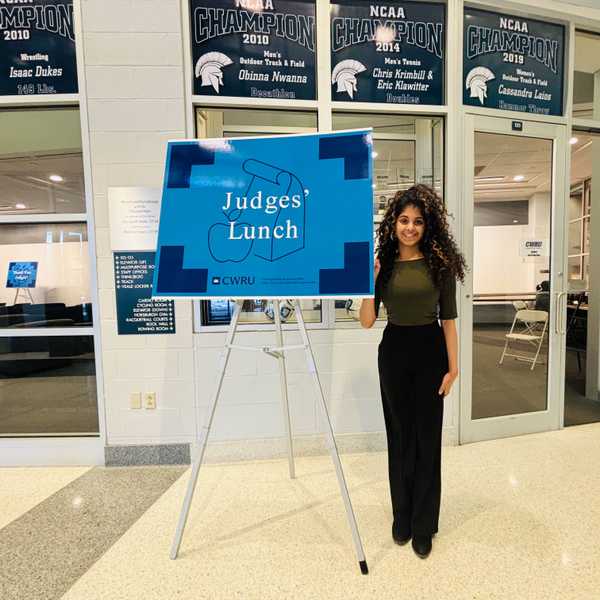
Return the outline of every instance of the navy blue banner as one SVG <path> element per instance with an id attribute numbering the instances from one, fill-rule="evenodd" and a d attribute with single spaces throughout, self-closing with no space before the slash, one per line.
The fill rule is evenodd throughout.
<path id="1" fill-rule="evenodd" d="M 115 252 L 114 259 L 115 283 L 118 331 L 118 335 L 137 334 L 175 334 L 175 319 L 174 302 L 170 300 L 151 300 L 155 256 L 155 252 Z"/>
<path id="2" fill-rule="evenodd" d="M 465 7 L 464 32 L 464 73 L 463 102 L 468 105 L 547 115 L 563 115 L 563 90 L 565 35 L 564 26 L 526 18 Z"/>
<path id="3" fill-rule="evenodd" d="M 439 105 L 444 103 L 444 73 L 446 28 L 444 4 L 431 2 L 366 2 L 362 0 L 333 0 L 331 6 L 331 67 L 332 99 L 336 101 Z"/>
<path id="4" fill-rule="evenodd" d="M 316 96 L 315 73 L 316 28 L 315 23 L 315 0 L 190 0 L 191 37 L 194 72 L 194 94 L 203 95 L 314 100 Z"/>
<path id="5" fill-rule="evenodd" d="M 78 89 L 75 50 L 75 36 L 72 0 L 31 0 L 27 2 L 0 2 L 0 95 L 28 95 L 77 93 Z"/>

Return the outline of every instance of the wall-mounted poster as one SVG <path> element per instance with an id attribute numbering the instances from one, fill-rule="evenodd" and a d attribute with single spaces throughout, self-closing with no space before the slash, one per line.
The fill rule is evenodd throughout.
<path id="1" fill-rule="evenodd" d="M 445 21 L 445 5 L 441 3 L 401 1 L 366 2 L 362 0 L 332 0 L 330 25 L 331 29 L 331 73 L 332 97 L 333 101 L 439 105 L 444 103 L 444 73 L 446 28 Z"/>
<path id="2" fill-rule="evenodd" d="M 316 45 L 315 0 L 190 0 L 191 38 L 193 64 L 194 94 L 202 95 L 315 100 L 315 55 Z"/>
<path id="3" fill-rule="evenodd" d="M 38 269 L 38 261 L 28 261 L 26 262 L 10 262 L 8 269 L 6 287 L 9 288 L 35 288 Z"/>
<path id="4" fill-rule="evenodd" d="M 563 102 L 564 26 L 556 24 L 471 8 L 465 8 L 464 33 L 464 57 L 463 102 L 468 105 L 547 115 L 562 115 Z"/>
<path id="5" fill-rule="evenodd" d="M 73 0 L 30 0 L 26 1 L 0 1 L 0 95 L 28 95 L 77 93 L 78 89 L 75 50 L 75 38 L 73 8 Z"/>
<path id="6" fill-rule="evenodd" d="M 174 301 L 170 300 L 155 300 L 151 298 L 153 274 L 155 267 L 155 252 L 114 252 L 114 261 L 115 283 L 118 335 L 171 334 L 176 333 Z"/>
<path id="7" fill-rule="evenodd" d="M 154 275 L 153 297 L 254 298 L 300 298 L 366 296 L 373 294 L 373 256 L 372 141 L 371 130 L 353 130 L 334 133 L 169 142 L 159 223 L 157 268 Z"/>

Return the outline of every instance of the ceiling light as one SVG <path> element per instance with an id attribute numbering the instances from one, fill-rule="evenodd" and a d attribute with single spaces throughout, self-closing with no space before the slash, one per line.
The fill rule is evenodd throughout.
<path id="1" fill-rule="evenodd" d="M 55 174 L 53 174 L 49 176 L 49 178 L 51 181 L 59 183 L 60 182 L 64 181 L 63 177 L 60 177 L 62 176 Z"/>
<path id="2" fill-rule="evenodd" d="M 373 151 L 372 153 L 372 157 L 375 158 L 377 158 L 378 154 L 376 151 Z"/>
<path id="3" fill-rule="evenodd" d="M 513 223 L 518 223 L 519 221 L 517 219 L 513 219 Z"/>
<path id="4" fill-rule="evenodd" d="M 513 177 L 513 181 L 518 182 L 524 181 L 525 177 L 524 175 L 517 175 Z"/>
<path id="5" fill-rule="evenodd" d="M 15 203 L 15 208 L 20 210 L 25 209 L 27 208 L 25 204 L 21 203 L 17 203 L 16 205 Z"/>
<path id="6" fill-rule="evenodd" d="M 577 137 L 571 137 L 569 141 L 570 144 L 573 145 L 577 143 L 579 141 Z"/>

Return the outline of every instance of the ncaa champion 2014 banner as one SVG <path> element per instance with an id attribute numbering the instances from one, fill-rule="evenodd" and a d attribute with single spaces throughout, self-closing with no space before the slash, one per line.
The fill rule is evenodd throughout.
<path id="1" fill-rule="evenodd" d="M 426 2 L 366 2 L 362 0 L 331 0 L 331 69 L 332 99 L 336 101 L 439 105 L 444 103 L 445 21 L 445 4 Z"/>
<path id="2" fill-rule="evenodd" d="M 565 32 L 564 26 L 526 18 L 465 7 L 464 32 L 464 73 L 463 96 L 464 104 L 469 105 L 547 115 L 562 115 L 563 103 L 564 42 Z"/>
<path id="3" fill-rule="evenodd" d="M 316 43 L 315 0 L 190 0 L 191 37 L 194 72 L 194 95 L 204 95 L 315 100 L 315 53 Z"/>
<path id="4" fill-rule="evenodd" d="M 78 93 L 75 51 L 75 36 L 72 0 L 0 0 L 0 95 L 26 95 Z"/>
<path id="5" fill-rule="evenodd" d="M 373 257 L 372 148 L 371 130 L 354 130 L 344 132 L 253 138 L 174 141 L 168 144 L 157 248 L 158 259 L 153 281 L 153 297 L 255 298 L 300 298 L 367 296 L 373 294 Z"/>

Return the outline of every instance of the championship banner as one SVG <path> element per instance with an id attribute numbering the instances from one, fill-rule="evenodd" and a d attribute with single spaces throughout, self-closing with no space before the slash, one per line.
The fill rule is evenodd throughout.
<path id="1" fill-rule="evenodd" d="M 315 23 L 315 0 L 190 0 L 190 23 L 194 79 L 194 94 L 201 95 L 315 100 L 316 96 L 315 73 L 316 28 Z"/>
<path id="2" fill-rule="evenodd" d="M 333 101 L 439 105 L 444 104 L 444 83 L 445 41 L 446 31 L 445 4 L 434 2 L 389 1 L 368 3 L 361 0 L 332 0 L 330 25 L 331 29 L 331 69 L 332 97 Z"/>
<path id="3" fill-rule="evenodd" d="M 563 87 L 565 40 L 565 26 L 515 16 L 465 7 L 464 38 L 464 70 L 463 103 L 468 105 L 539 114 L 561 116 L 563 112 Z"/>
<path id="4" fill-rule="evenodd" d="M 26 95 L 78 93 L 73 10 L 73 0 L 31 0 L 27 2 L 7 1 L 2 0 L 0 4 L 0 95 Z"/>
<path id="5" fill-rule="evenodd" d="M 157 258 L 152 297 L 223 298 L 300 298 L 373 296 L 373 256 L 372 137 L 369 129 L 320 134 L 177 141 L 168 143 L 157 247 Z"/>

